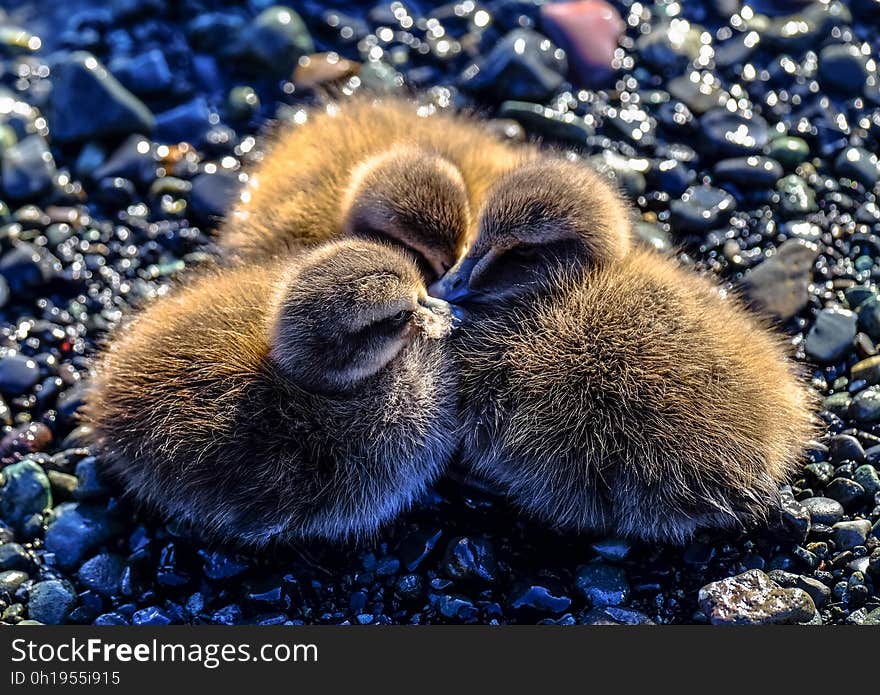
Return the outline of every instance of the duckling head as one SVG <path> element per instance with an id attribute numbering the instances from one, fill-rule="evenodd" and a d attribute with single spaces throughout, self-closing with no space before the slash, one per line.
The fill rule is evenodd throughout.
<path id="1" fill-rule="evenodd" d="M 269 318 L 270 358 L 292 380 L 306 389 L 318 392 L 342 392 L 354 389 L 363 381 L 378 373 L 406 354 L 415 342 L 442 338 L 451 331 L 454 319 L 450 304 L 428 296 L 421 275 L 415 265 L 391 246 L 350 239 L 321 246 L 306 256 L 300 264 L 287 270 L 279 281 Z"/>
<path id="2" fill-rule="evenodd" d="M 629 212 L 620 198 L 608 183 L 586 165 L 562 159 L 544 158 L 527 163 L 499 178 L 490 190 L 479 216 L 477 236 L 467 253 L 443 278 L 431 286 L 430 294 L 451 302 L 464 303 L 491 302 L 524 294 L 543 284 L 624 257 L 631 247 Z"/>
<path id="3" fill-rule="evenodd" d="M 349 235 L 364 239 L 390 243 L 406 252 L 416 264 L 427 282 L 437 280 L 464 254 L 470 222 L 470 214 L 467 190 L 459 169 L 443 157 L 415 147 L 399 146 L 373 156 L 355 167 L 348 190 L 343 198 L 343 230 Z"/>

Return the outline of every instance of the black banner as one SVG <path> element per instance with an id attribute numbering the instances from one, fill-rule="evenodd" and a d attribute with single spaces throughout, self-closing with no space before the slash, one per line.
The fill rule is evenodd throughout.
<path id="1" fill-rule="evenodd" d="M 261 628 L 189 627 L 141 628 L 22 627 L 3 630 L 0 639 L 2 669 L 0 692 L 12 693 L 51 688 L 72 692 L 111 691 L 121 693 L 196 692 L 200 695 L 229 692 L 280 692 L 312 692 L 396 692 L 477 691 L 484 686 L 494 692 L 586 690 L 596 685 L 630 688 L 701 684 L 703 693 L 724 692 L 734 680 L 763 689 L 776 680 L 787 686 L 802 683 L 816 689 L 823 680 L 834 683 L 842 674 L 806 657 L 821 645 L 847 657 L 847 663 L 861 667 L 845 669 L 848 688 L 855 686 L 860 673 L 868 679 L 879 635 L 869 628 L 746 628 L 722 629 L 705 627 L 591 628 L 527 627 L 449 627 L 353 627 Z"/>

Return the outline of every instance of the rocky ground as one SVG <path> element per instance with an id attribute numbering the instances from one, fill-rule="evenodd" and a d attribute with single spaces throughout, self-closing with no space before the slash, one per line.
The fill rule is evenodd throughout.
<path id="1" fill-rule="evenodd" d="M 518 0 L 384 3 L 297 2 L 297 13 L 262 0 L 123 0 L 52 3 L 0 0 L 8 14 L 0 22 L 0 423 L 0 622 L 127 624 L 206 623 L 766 623 L 880 623 L 880 295 L 880 211 L 878 207 L 880 94 L 875 58 L 880 50 L 880 3 L 876 0 L 786 0 L 643 2 L 590 0 L 567 6 Z M 74 418 L 98 343 L 130 306 L 155 293 L 183 268 L 211 261 L 211 232 L 259 151 L 267 119 L 297 122 L 302 107 L 331 82 L 342 98 L 365 87 L 387 93 L 414 93 L 434 108 L 477 107 L 510 137 L 538 137 L 587 156 L 630 194 L 641 212 L 640 237 L 661 248 L 679 247 L 684 260 L 741 289 L 785 328 L 821 401 L 821 427 L 797 478 L 782 490 L 783 510 L 770 527 L 737 537 L 702 536 L 684 548 L 650 547 L 622 540 L 556 534 L 517 516 L 502 500 L 449 480 L 367 547 L 306 546 L 274 549 L 262 557 L 202 544 L 190 530 L 140 515 L 102 479 Z"/>

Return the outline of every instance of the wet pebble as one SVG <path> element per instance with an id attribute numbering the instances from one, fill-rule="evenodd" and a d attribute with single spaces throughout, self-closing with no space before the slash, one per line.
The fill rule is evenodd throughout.
<path id="1" fill-rule="evenodd" d="M 727 222 L 729 215 L 737 208 L 734 198 L 724 190 L 705 185 L 691 187 L 685 191 L 680 200 L 673 200 L 670 205 L 670 220 L 673 227 L 676 231 L 687 232 L 705 232 L 718 227 Z"/>
<path id="2" fill-rule="evenodd" d="M 43 624 L 52 625 L 62 624 L 71 612 L 77 601 L 77 596 L 71 585 L 67 581 L 53 579 L 39 582 L 33 585 L 29 592 L 28 613 L 30 618 Z"/>
<path id="3" fill-rule="evenodd" d="M 699 590 L 699 602 L 702 610 L 712 624 L 745 625 L 772 624 L 792 624 L 814 622 L 819 618 L 813 600 L 807 592 L 798 588 L 780 588 L 761 570 L 748 570 L 742 574 L 705 585 Z"/>
<path id="4" fill-rule="evenodd" d="M 24 355 L 16 354 L 9 354 L 0 358 L 0 393 L 9 396 L 15 396 L 25 393 L 38 383 L 40 376 L 39 368 L 33 359 Z"/>
<path id="5" fill-rule="evenodd" d="M 810 515 L 812 523 L 830 526 L 839 521 L 844 516 L 844 510 L 842 505 L 836 500 L 825 497 L 811 497 L 802 501 L 802 505 L 806 508 Z"/>
<path id="6" fill-rule="evenodd" d="M 849 310 L 837 308 L 820 310 L 813 326 L 810 330 L 805 341 L 805 349 L 808 356 L 820 362 L 835 362 L 846 354 L 850 349 L 856 334 L 856 315 Z"/>
<path id="7" fill-rule="evenodd" d="M 33 461 L 26 460 L 5 467 L 2 471 L 3 484 L 0 488 L 0 518 L 11 526 L 18 533 L 24 535 L 26 526 L 32 524 L 35 516 L 38 518 L 52 507 L 52 499 L 49 481 L 43 469 Z"/>
<path id="8" fill-rule="evenodd" d="M 133 132 L 148 133 L 155 127 L 155 121 L 153 115 L 146 105 L 125 88 L 93 55 L 85 52 L 74 52 L 67 57 L 55 68 L 49 115 L 53 125 L 52 138 L 60 143 L 129 134 Z M 99 109 L 82 109 L 82 104 L 101 104 Z"/>
<path id="9" fill-rule="evenodd" d="M 609 565 L 601 561 L 595 561 L 578 569 L 575 579 L 575 584 L 580 593 L 596 607 L 613 606 L 625 604 L 629 596 L 630 587 L 625 572 L 620 568 Z"/>
<path id="10" fill-rule="evenodd" d="M 793 239 L 783 242 L 774 255 L 763 261 L 746 276 L 741 284 L 744 294 L 755 308 L 782 322 L 786 322 L 796 316 L 807 306 L 813 266 L 819 254 L 818 248 L 812 244 Z"/>

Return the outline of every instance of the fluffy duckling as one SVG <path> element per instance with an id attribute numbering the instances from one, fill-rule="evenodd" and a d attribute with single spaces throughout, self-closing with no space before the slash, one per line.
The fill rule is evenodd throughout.
<path id="1" fill-rule="evenodd" d="M 381 238 L 408 251 L 432 281 L 441 275 L 462 256 L 473 228 L 470 211 L 479 207 L 491 180 L 534 154 L 534 147 L 504 143 L 482 124 L 462 116 L 440 113 L 425 115 L 411 102 L 391 99 L 375 101 L 359 97 L 340 105 L 331 104 L 308 111 L 305 125 L 280 128 L 270 151 L 255 169 L 239 204 L 221 230 L 220 243 L 228 255 L 244 260 L 283 254 L 293 249 L 349 234 L 372 239 Z"/>
<path id="2" fill-rule="evenodd" d="M 454 448 L 455 397 L 444 339 L 453 324 L 448 303 L 428 297 L 418 269 L 391 247 L 349 239 L 322 246 L 300 258 L 275 264 L 234 267 L 202 278 L 151 305 L 109 345 L 87 399 L 86 412 L 108 470 L 141 502 L 204 530 L 209 537 L 260 545 L 274 538 L 357 538 L 368 534 L 410 504 L 443 469 Z"/>
<path id="3" fill-rule="evenodd" d="M 781 343 L 733 298 L 723 299 L 714 285 L 654 251 L 626 248 L 624 207 L 608 187 L 576 166 L 550 162 L 540 177 L 541 163 L 504 177 L 490 194 L 480 218 L 480 233 L 468 255 L 431 292 L 469 309 L 454 344 L 459 365 L 464 463 L 505 491 L 522 508 L 559 528 L 615 532 L 647 540 L 682 543 L 698 529 L 741 527 L 746 520 L 763 520 L 778 499 L 777 484 L 791 473 L 811 429 L 810 399 Z"/>

